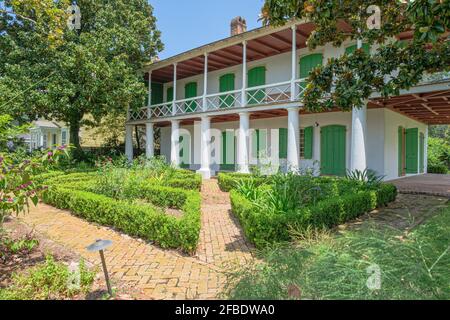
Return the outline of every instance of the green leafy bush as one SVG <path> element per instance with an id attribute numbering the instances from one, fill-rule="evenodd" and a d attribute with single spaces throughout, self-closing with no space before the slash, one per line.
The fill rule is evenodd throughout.
<path id="1" fill-rule="evenodd" d="M 429 164 L 428 167 L 428 173 L 437 174 L 447 174 L 448 172 L 448 168 L 446 165 L 442 164 Z"/>
<path id="2" fill-rule="evenodd" d="M 0 300 L 39 300 L 62 299 L 71 298 L 80 293 L 87 293 L 90 289 L 93 282 L 95 274 L 87 269 L 83 261 L 80 261 L 79 268 L 79 283 L 73 284 L 71 280 L 78 278 L 67 266 L 62 263 L 57 262 L 49 255 L 44 263 L 33 268 L 24 274 L 18 274 L 14 275 L 12 285 L 6 289 L 0 290 Z"/>
<path id="3" fill-rule="evenodd" d="M 449 169 L 450 165 L 450 145 L 445 139 L 439 138 L 430 137 L 428 140 L 428 167 L 440 167 L 444 166 Z"/>
<path id="4" fill-rule="evenodd" d="M 157 185 L 132 184 L 130 179 L 125 187 L 113 193 L 98 194 L 98 185 L 95 179 L 97 175 L 90 173 L 76 173 L 46 180 L 50 187 L 43 193 L 43 201 L 61 209 L 68 209 L 78 216 L 100 224 L 112 226 L 130 235 L 154 241 L 164 248 L 180 248 L 189 253 L 194 252 L 197 246 L 200 229 L 200 206 L 201 200 L 198 192 L 194 191 Z M 163 210 L 167 207 L 179 209 L 183 212 L 182 218 L 178 218 L 167 214 Z M 143 200 L 149 203 L 148 205 L 137 200 Z"/>
<path id="5" fill-rule="evenodd" d="M 221 190 L 225 192 L 228 192 L 237 187 L 240 182 L 244 182 L 250 180 L 252 180 L 256 186 L 266 183 L 270 178 L 262 176 L 256 176 L 251 174 L 233 173 L 228 173 L 220 172 L 218 175 L 218 183 Z"/>
<path id="6" fill-rule="evenodd" d="M 232 208 L 233 212 L 239 219 L 246 235 L 257 247 L 261 248 L 271 243 L 290 241 L 290 230 L 294 229 L 301 232 L 310 228 L 330 228 L 356 218 L 365 213 L 394 200 L 397 194 L 395 186 L 388 184 L 379 184 L 376 188 L 361 181 L 352 181 L 347 179 L 324 177 L 299 176 L 290 174 L 272 176 L 269 184 L 263 185 L 256 188 L 250 193 L 246 187 L 246 183 L 240 182 L 237 188 L 232 190 L 230 194 Z"/>

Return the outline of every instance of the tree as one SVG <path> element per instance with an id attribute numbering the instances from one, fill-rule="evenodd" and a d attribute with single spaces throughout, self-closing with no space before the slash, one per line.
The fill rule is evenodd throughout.
<path id="1" fill-rule="evenodd" d="M 40 116 L 66 122 L 69 126 L 71 143 L 75 146 L 74 154 L 76 158 L 80 149 L 79 132 L 85 115 L 90 114 L 98 123 L 105 116 L 111 113 L 126 112 L 127 108 L 138 108 L 143 106 L 146 89 L 143 81 L 142 66 L 149 61 L 162 49 L 160 33 L 157 29 L 152 7 L 144 0 L 79 0 L 75 2 L 81 10 L 81 29 L 70 30 L 66 28 L 62 39 L 56 47 L 48 38 L 39 37 L 33 30 L 33 25 L 26 23 L 21 18 L 1 24 L 3 28 L 0 32 L 0 60 L 8 63 L 0 65 L 0 90 L 5 90 L 5 95 L 0 100 L 0 107 L 5 100 L 7 112 L 17 117 L 27 116 L 32 118 Z M 27 92 L 18 96 L 16 92 Z"/>
<path id="2" fill-rule="evenodd" d="M 344 110 L 350 110 L 354 107 L 361 107 L 366 99 L 374 92 L 380 92 L 383 96 L 398 95 L 401 89 L 407 89 L 419 83 L 427 72 L 450 71 L 450 43 L 447 37 L 450 26 L 450 0 L 417 0 L 408 2 L 395 0 L 376 0 L 368 2 L 363 0 L 266 0 L 262 10 L 262 18 L 265 24 L 280 25 L 292 19 L 305 19 L 315 23 L 315 30 L 308 39 L 308 46 L 312 49 L 330 42 L 339 47 L 345 39 L 360 40 L 371 45 L 379 45 L 375 53 L 368 54 L 361 50 L 357 50 L 352 54 L 346 54 L 338 58 L 329 59 L 326 65 L 317 68 L 311 72 L 304 98 L 305 107 L 311 111 L 319 111 L 337 106 Z M 380 12 L 381 24 L 376 28 L 369 28 L 367 21 L 371 21 L 374 13 L 368 5 L 376 5 Z M 413 33 L 411 41 L 395 41 L 395 36 L 411 29 Z M 345 30 L 338 27 L 341 21 L 346 21 L 350 28 Z"/>

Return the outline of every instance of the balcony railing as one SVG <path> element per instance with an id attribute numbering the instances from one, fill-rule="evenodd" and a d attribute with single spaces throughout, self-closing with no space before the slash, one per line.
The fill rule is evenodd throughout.
<path id="1" fill-rule="evenodd" d="M 291 90 L 292 86 L 292 82 L 290 81 L 253 87 L 245 89 L 245 106 L 242 97 L 242 90 L 236 90 L 212 94 L 185 99 L 153 105 L 136 111 L 130 111 L 129 116 L 129 121 L 135 121 L 146 120 L 150 118 L 162 118 L 181 115 L 211 111 L 219 111 L 228 109 L 285 103 L 302 100 L 303 95 L 307 84 L 306 79 L 299 79 L 293 82 L 293 87 L 295 91 L 292 98 Z"/>

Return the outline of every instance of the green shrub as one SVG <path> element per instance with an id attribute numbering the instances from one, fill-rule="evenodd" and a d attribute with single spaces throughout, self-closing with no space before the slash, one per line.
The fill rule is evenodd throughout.
<path id="1" fill-rule="evenodd" d="M 289 198 L 287 193 L 299 196 L 294 190 L 286 187 L 286 196 L 281 195 L 279 200 L 293 201 L 297 206 L 273 203 L 273 197 L 277 197 L 277 193 L 285 193 L 279 188 L 284 185 L 285 181 L 268 192 L 269 196 L 265 199 L 259 199 L 249 198 L 238 190 L 231 190 L 230 194 L 232 210 L 239 220 L 248 239 L 259 248 L 265 247 L 267 244 L 288 241 L 290 240 L 290 228 L 300 231 L 312 228 L 330 228 L 356 218 L 361 215 L 396 199 L 397 191 L 396 187 L 390 184 L 380 184 L 377 189 L 369 188 L 362 183 L 338 178 L 332 178 L 292 177 L 298 180 L 290 186 L 297 186 L 302 194 L 301 204 Z M 314 201 L 306 195 L 309 190 L 314 190 L 317 186 L 323 193 Z M 306 180 L 312 185 L 313 189 L 304 189 Z M 277 183 L 278 179 L 273 177 L 273 182 Z M 298 182 L 303 180 L 303 184 Z M 263 201 L 267 204 L 262 205 Z"/>
<path id="2" fill-rule="evenodd" d="M 176 178 L 170 179 L 162 183 L 165 185 L 169 187 L 178 188 L 189 190 L 196 190 L 201 191 L 202 179 L 200 175 L 195 175 L 191 176 L 187 176 L 184 178 Z"/>
<path id="3" fill-rule="evenodd" d="M 268 182 L 270 180 L 268 177 L 260 176 L 255 176 L 250 174 L 234 173 L 228 173 L 220 172 L 218 175 L 218 183 L 221 190 L 225 192 L 228 192 L 234 189 L 238 186 L 239 182 L 246 181 L 252 179 L 256 186 L 258 186 Z"/>
<path id="4" fill-rule="evenodd" d="M 184 213 L 181 219 L 165 214 L 162 210 L 146 205 L 134 204 L 124 200 L 118 200 L 105 196 L 86 191 L 71 189 L 67 186 L 52 186 L 43 193 L 43 201 L 61 209 L 69 209 L 75 214 L 90 221 L 114 227 L 130 235 L 154 241 L 164 248 L 180 248 L 188 252 L 193 252 L 197 246 L 200 228 L 200 197 L 198 193 L 161 187 L 149 187 L 143 191 L 144 198 L 155 204 L 166 205 L 180 208 Z"/>
<path id="5" fill-rule="evenodd" d="M 88 293 L 94 280 L 95 274 L 87 269 L 82 260 L 79 265 L 79 283 L 75 283 L 71 285 L 71 280 L 78 278 L 69 270 L 67 266 L 62 263 L 56 262 L 51 256 L 47 256 L 46 262 L 33 268 L 24 274 L 17 274 L 13 276 L 13 282 L 11 286 L 6 289 L 0 291 L 0 300 L 45 300 L 64 299 L 71 298 L 80 293 Z"/>
<path id="6" fill-rule="evenodd" d="M 449 169 L 450 163 L 450 146 L 448 142 L 444 139 L 440 138 L 430 137 L 428 140 L 428 166 L 438 166 L 442 165 Z"/>
<path id="7" fill-rule="evenodd" d="M 428 173 L 437 174 L 446 174 L 448 173 L 448 169 L 446 165 L 442 164 L 428 164 Z"/>

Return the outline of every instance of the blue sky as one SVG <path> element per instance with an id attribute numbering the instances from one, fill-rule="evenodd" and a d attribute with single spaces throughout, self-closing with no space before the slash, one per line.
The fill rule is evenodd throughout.
<path id="1" fill-rule="evenodd" d="M 230 33 L 230 25 L 231 19 L 239 15 L 243 17 L 247 20 L 248 30 L 253 29 L 261 26 L 261 22 L 257 22 L 260 10 L 264 2 L 263 0 L 152 0 L 148 1 L 154 8 L 154 13 L 157 19 L 157 25 L 162 34 L 162 40 L 165 46 L 164 51 L 160 53 L 160 58 L 164 59 L 174 55 L 205 44 L 228 37 Z"/>

